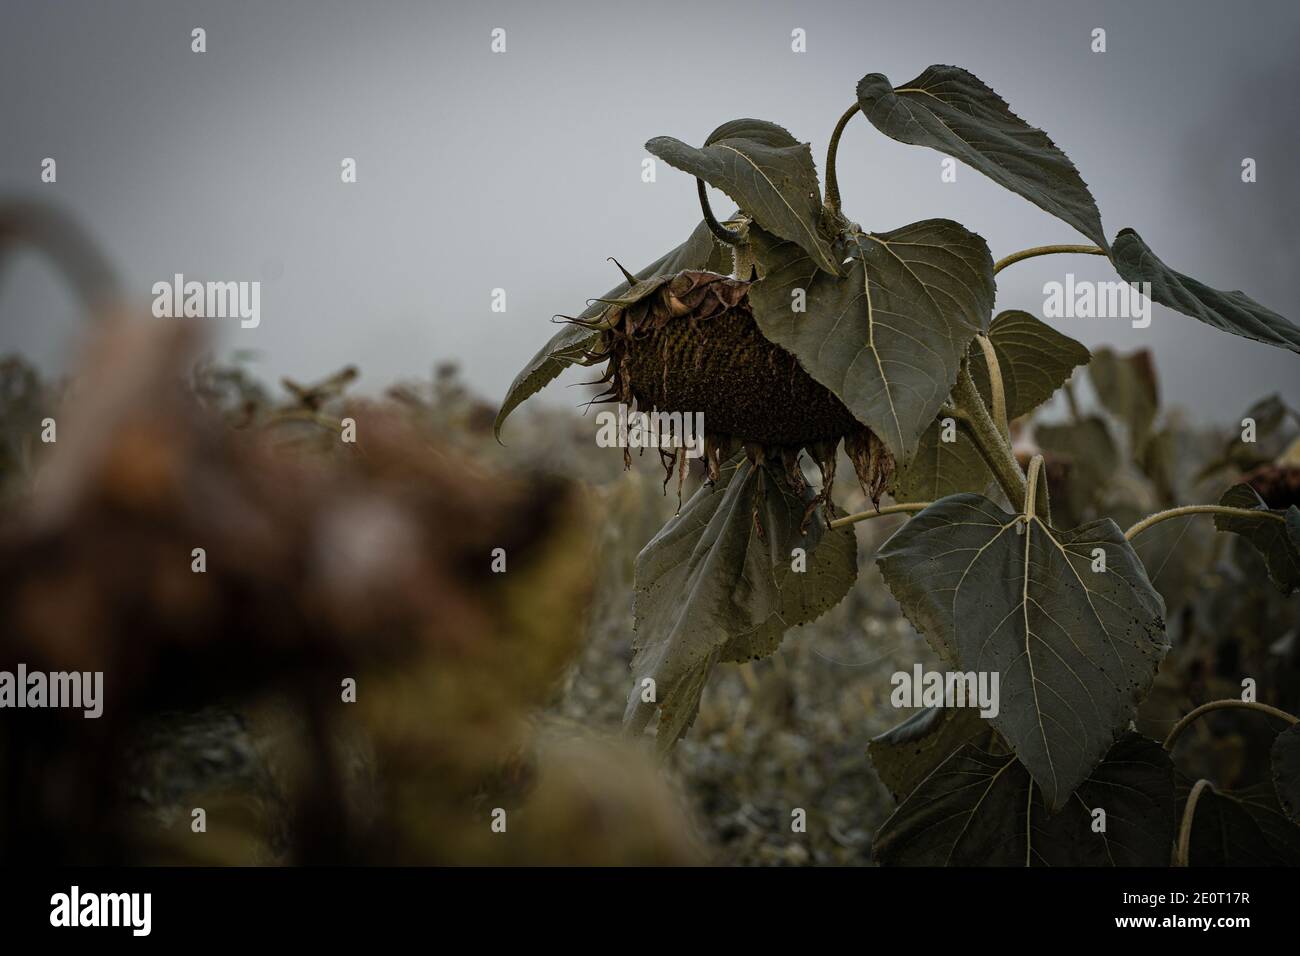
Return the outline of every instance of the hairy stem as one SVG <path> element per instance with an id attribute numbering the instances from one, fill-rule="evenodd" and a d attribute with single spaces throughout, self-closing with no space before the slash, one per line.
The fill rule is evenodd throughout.
<path id="1" fill-rule="evenodd" d="M 826 186 L 825 205 L 836 214 L 840 213 L 841 202 L 836 171 L 836 161 L 839 142 L 847 124 L 859 110 L 859 106 L 855 102 L 840 118 L 831 136 L 826 159 Z"/>
<path id="2" fill-rule="evenodd" d="M 1220 514 L 1239 517 L 1264 519 L 1285 522 L 1284 516 L 1273 512 L 1217 505 L 1188 505 L 1174 508 L 1151 515 L 1137 522 L 1125 532 L 1125 538 L 1130 541 L 1139 534 L 1162 521 L 1193 514 Z"/>
<path id="3" fill-rule="evenodd" d="M 745 242 L 745 237 L 740 233 L 723 226 L 716 218 L 711 208 L 707 195 L 705 182 L 697 177 L 698 196 L 704 219 L 712 233 L 721 241 L 729 245 L 735 246 Z"/>
<path id="4" fill-rule="evenodd" d="M 864 511 L 833 520 L 828 526 L 832 529 L 879 517 L 895 514 L 914 513 L 929 507 L 932 502 L 894 504 L 877 510 Z"/>
<path id="5" fill-rule="evenodd" d="M 1039 454 L 1033 456 L 1029 465 L 1025 498 L 1024 512 L 1026 519 L 1034 519 L 1036 511 L 1039 500 L 1039 491 L 1038 493 L 1040 475 L 1043 463 L 1043 456 Z M 1045 521 L 1048 515 L 1043 515 Z"/>
<path id="6" fill-rule="evenodd" d="M 1292 724 L 1300 723 L 1300 719 L 1287 712 L 1263 703 L 1230 698 L 1207 702 L 1188 713 L 1172 728 L 1164 743 L 1164 750 L 1171 751 L 1178 738 L 1186 728 L 1206 713 L 1221 709 L 1245 709 L 1259 711 Z"/>
<path id="7" fill-rule="evenodd" d="M 998 429 L 983 401 L 964 362 L 952 394 L 956 407 L 962 414 L 962 421 L 969 431 L 979 452 L 1012 505 L 1018 511 L 1024 509 L 1027 486 L 1025 477 L 1007 441 Z"/>
<path id="8" fill-rule="evenodd" d="M 1207 779 L 1199 779 L 1192 788 L 1188 798 L 1180 825 L 1174 865 L 1178 867 L 1188 867 L 1191 828 L 1197 803 L 1201 794 L 1210 783 Z"/>
<path id="9" fill-rule="evenodd" d="M 976 335 L 976 340 L 984 355 L 989 374 L 991 395 L 991 415 L 1006 440 L 1010 441 L 1010 435 L 1004 383 L 999 361 L 993 344 L 987 335 L 981 333 Z"/>
<path id="10" fill-rule="evenodd" d="M 1072 254 L 1107 255 L 1106 251 L 1097 246 L 1083 245 L 1057 244 L 1028 248 L 1011 254 L 995 263 L 993 271 L 995 275 L 1006 267 L 1029 258 L 1053 254 Z"/>

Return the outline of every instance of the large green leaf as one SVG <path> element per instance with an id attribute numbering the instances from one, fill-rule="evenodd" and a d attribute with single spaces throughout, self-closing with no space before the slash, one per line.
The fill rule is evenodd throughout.
<path id="1" fill-rule="evenodd" d="M 1223 506 L 1246 509 L 1283 518 L 1252 518 L 1241 516 L 1216 514 L 1214 519 L 1217 530 L 1235 533 L 1246 539 L 1264 557 L 1270 577 L 1286 595 L 1300 586 L 1300 509 L 1293 505 L 1285 511 L 1272 511 L 1249 484 L 1242 483 L 1229 488 L 1221 497 L 1218 503 Z"/>
<path id="2" fill-rule="evenodd" d="M 1168 756 L 1157 743 L 1130 732 L 1112 747 L 1059 811 L 1050 811 L 1026 768 L 1012 755 L 995 755 L 967 743 L 927 776 L 878 831 L 872 855 L 884 865 L 960 866 L 1168 866 L 1173 838 L 1174 774 Z"/>
<path id="3" fill-rule="evenodd" d="M 882 234 L 856 234 L 845 238 L 842 249 L 847 261 L 842 279 L 825 274 L 801 248 L 751 227 L 750 235 L 761 278 L 750 288 L 750 302 L 760 329 L 769 340 L 792 352 L 810 375 L 833 392 L 857 418 L 880 437 L 901 465 L 909 461 L 955 383 L 961 359 L 975 334 L 987 327 L 994 295 L 991 256 L 983 239 L 949 220 L 925 220 Z"/>
<path id="4" fill-rule="evenodd" d="M 817 174 L 809 144 L 801 143 L 779 125 L 753 119 L 739 119 L 724 124 L 711 133 L 703 147 L 697 148 L 671 137 L 658 137 L 646 142 L 646 150 L 674 167 L 689 173 L 722 190 L 765 230 L 799 245 L 822 270 L 838 276 L 840 270 L 829 241 L 821 229 L 822 206 Z"/>
<path id="5" fill-rule="evenodd" d="M 1300 866 L 1300 827 L 1291 821 L 1278 803 L 1276 792 L 1270 783 L 1260 783 L 1240 790 L 1218 790 L 1211 785 L 1203 789 L 1195 806 L 1188 847 L 1188 866 Z M 1184 815 L 1189 788 L 1183 780 L 1179 787 L 1179 819 Z"/>
<path id="6" fill-rule="evenodd" d="M 1300 352 L 1300 327 L 1241 292 L 1217 290 L 1172 269 L 1157 257 L 1134 230 L 1127 228 L 1118 233 L 1111 252 L 1113 264 L 1122 278 L 1131 283 L 1150 283 L 1150 298 L 1165 306 L 1195 318 L 1217 329 L 1260 342 Z"/>
<path id="7" fill-rule="evenodd" d="M 1271 750 L 1272 775 L 1279 805 L 1283 811 L 1295 824 L 1300 825 L 1300 724 L 1294 724 L 1276 737 Z"/>
<path id="8" fill-rule="evenodd" d="M 933 148 L 956 158 L 1075 227 L 1102 248 L 1108 247 L 1096 203 L 1074 165 L 1044 132 L 1022 121 L 992 89 L 966 70 L 951 66 L 933 65 L 915 79 L 895 89 L 883 74 L 869 74 L 858 83 L 857 94 L 860 108 L 869 121 L 887 136 L 905 143 Z"/>
<path id="9" fill-rule="evenodd" d="M 873 738 L 868 745 L 868 752 L 876 772 L 898 801 L 910 793 L 939 765 L 958 748 L 969 741 L 984 749 L 990 744 L 993 736 L 989 725 L 974 708 L 942 707 L 928 707 L 918 711 L 900 724 Z"/>
<path id="10" fill-rule="evenodd" d="M 965 671 L 1000 673 L 1000 712 L 990 720 L 1043 789 L 1049 808 L 1060 808 L 1132 719 L 1168 646 L 1164 633 L 1163 603 L 1119 528 L 1109 518 L 1063 532 L 1038 519 L 1009 514 L 978 494 L 958 494 L 942 500 L 916 515 L 886 542 L 877 558 L 883 577 L 909 619 L 946 660 L 955 661 Z M 1104 571 L 1092 570 L 1099 555 L 1104 556 Z"/>
<path id="11" fill-rule="evenodd" d="M 1003 381 L 1009 420 L 1026 415 L 1051 398 L 1069 378 L 1075 367 L 1088 363 L 1090 354 L 1086 347 L 1025 311 L 1009 310 L 998 314 L 990 325 L 988 336 L 994 347 Z M 986 403 L 990 400 L 989 378 L 983 350 L 976 344 L 972 346 L 970 367 L 972 376 Z"/>
<path id="12" fill-rule="evenodd" d="M 514 409 L 553 380 L 568 367 L 582 361 L 583 355 L 597 343 L 600 333 L 575 324 L 565 324 L 533 357 L 518 374 L 508 390 L 494 422 L 494 433 L 499 439 L 502 426 Z M 636 278 L 642 282 L 672 275 L 684 270 L 714 271 L 728 276 L 732 271 L 731 251 L 717 242 L 705 222 L 701 221 L 686 241 L 635 274 Z M 606 307 L 606 301 L 628 295 L 630 285 L 624 281 L 593 302 L 577 317 L 586 320 L 595 319 Z"/>
<path id="13" fill-rule="evenodd" d="M 709 673 L 717 661 L 743 659 L 773 652 L 787 628 L 810 621 L 840 601 L 857 578 L 856 542 L 851 525 L 830 532 L 818 516 L 809 522 L 806 534 L 799 533 L 805 511 L 815 492 L 809 487 L 798 495 L 770 471 L 744 460 L 726 465 L 714 487 L 702 486 L 642 551 L 636 561 L 633 682 L 624 721 L 631 733 L 643 733 L 658 710 L 657 747 L 667 751 L 692 723 Z M 806 571 L 792 571 L 794 548 L 805 549 Z M 643 700 L 646 678 L 654 679 L 655 701 Z"/>
<path id="14" fill-rule="evenodd" d="M 1052 396 L 1068 378 L 1075 367 L 1088 361 L 1089 353 L 1085 347 L 1024 311 L 1012 310 L 999 313 L 990 324 L 988 338 L 993 347 L 1003 382 L 1009 420 L 1028 414 Z M 992 475 L 968 433 L 958 428 L 952 442 L 943 442 L 943 423 L 939 419 L 924 432 L 912 462 L 899 474 L 895 495 L 898 501 L 930 501 L 961 492 L 984 492 L 992 480 Z M 975 341 L 968 348 L 968 367 L 986 406 L 991 404 L 990 378 L 984 349 Z"/>

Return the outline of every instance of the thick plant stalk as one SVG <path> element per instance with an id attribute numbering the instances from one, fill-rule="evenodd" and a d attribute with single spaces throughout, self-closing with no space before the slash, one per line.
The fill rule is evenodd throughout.
<path id="1" fill-rule="evenodd" d="M 987 335 L 981 333 L 976 335 L 976 341 L 982 350 L 989 373 L 991 397 L 991 415 L 1006 441 L 1010 442 L 1010 434 L 1004 381 L 995 348 Z"/>
<path id="2" fill-rule="evenodd" d="M 1045 524 L 1051 524 L 1051 512 L 1049 486 L 1045 476 L 1042 471 L 1045 466 L 1042 454 L 1033 456 L 1030 464 L 1034 479 L 1030 484 L 1027 499 L 1031 496 L 1036 503 L 1035 512 Z"/>
<path id="3" fill-rule="evenodd" d="M 836 170 L 836 161 L 839 142 L 845 128 L 848 123 L 859 110 L 859 105 L 855 103 L 840 117 L 832 134 L 828 148 L 826 162 L 826 187 L 825 206 L 838 216 L 841 206 L 841 201 Z"/>
<path id="4" fill-rule="evenodd" d="M 1027 520 L 1031 520 L 1037 515 L 1037 511 L 1040 500 L 1039 487 L 1043 461 L 1042 454 L 1033 456 L 1029 465 L 1025 498 L 1024 513 Z M 1042 517 L 1045 521 L 1049 516 L 1045 513 Z"/>
<path id="5" fill-rule="evenodd" d="M 979 452 L 1016 511 L 1024 510 L 1027 487 L 1026 479 L 1007 442 L 1003 437 L 985 405 L 966 367 L 963 363 L 953 394 L 957 410 L 961 413 L 960 419 L 968 428 Z"/>

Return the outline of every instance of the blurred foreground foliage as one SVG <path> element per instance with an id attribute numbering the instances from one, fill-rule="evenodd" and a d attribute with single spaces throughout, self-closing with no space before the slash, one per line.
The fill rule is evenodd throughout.
<path id="1" fill-rule="evenodd" d="M 194 863 L 684 863 L 699 857 L 678 803 L 646 757 L 606 736 L 538 716 L 557 696 L 584 635 L 582 623 L 592 588 L 599 500 L 579 483 L 547 470 L 544 455 L 522 468 L 490 468 L 471 446 L 492 417 L 464 393 L 451 366 L 440 368 L 431 386 L 402 386 L 378 400 L 349 399 L 350 368 L 313 387 L 283 382 L 290 399 L 276 403 L 241 365 L 218 366 L 198 355 L 201 339 L 191 325 L 114 318 L 101 324 L 76 377 L 53 387 L 16 357 L 3 361 L 0 400 L 0 668 L 104 673 L 103 717 L 85 720 L 80 710 L 7 710 L 0 717 L 0 857 L 8 861 Z M 57 422 L 57 441 L 39 440 L 45 418 Z M 340 422 L 355 420 L 356 443 L 343 442 Z M 205 811 L 207 832 L 192 831 L 192 809 Z M 507 573 L 492 573 L 496 548 L 504 549 Z M 356 703 L 343 702 L 344 680 L 356 680 Z M 192 571 L 195 547 L 205 549 L 206 571 Z M 506 834 L 491 827 L 497 809 L 505 810 Z"/>

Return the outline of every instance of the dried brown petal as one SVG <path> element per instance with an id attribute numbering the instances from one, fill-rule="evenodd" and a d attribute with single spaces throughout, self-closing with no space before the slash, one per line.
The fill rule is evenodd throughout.
<path id="1" fill-rule="evenodd" d="M 892 455 L 879 437 L 867 428 L 860 428 L 846 436 L 845 449 L 854 467 L 864 493 L 878 509 L 881 496 L 892 488 L 895 472 L 895 462 Z"/>
<path id="2" fill-rule="evenodd" d="M 705 465 L 709 482 L 716 482 L 720 477 L 722 463 L 728 460 L 731 456 L 734 443 L 730 435 L 706 434 L 704 439 L 705 445 Z"/>

